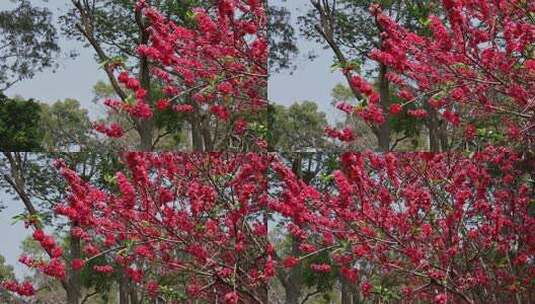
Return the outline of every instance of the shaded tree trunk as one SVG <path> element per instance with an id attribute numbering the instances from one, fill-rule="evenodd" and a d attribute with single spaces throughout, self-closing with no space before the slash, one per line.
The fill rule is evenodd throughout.
<path id="1" fill-rule="evenodd" d="M 129 287 L 130 299 L 130 303 L 133 304 L 138 304 L 140 303 L 137 291 L 136 290 L 136 286 L 134 282 L 130 281 Z"/>
<path id="2" fill-rule="evenodd" d="M 386 122 L 376 128 L 376 132 L 375 132 L 378 142 L 378 147 L 379 151 L 384 152 L 390 151 L 391 137 L 391 129 L 388 120 L 388 110 L 391 104 L 390 87 L 388 79 L 386 78 L 387 68 L 384 64 L 380 64 L 379 77 L 379 92 L 381 99 L 380 103 L 385 113 Z"/>
<path id="3" fill-rule="evenodd" d="M 302 294 L 303 282 L 303 271 L 302 266 L 300 264 L 290 269 L 288 274 L 287 281 L 285 288 L 286 295 L 285 300 L 285 304 L 300 304 L 299 300 Z M 291 255 L 295 256 L 299 256 L 299 245 L 297 241 L 292 237 L 292 244 Z"/>
<path id="4" fill-rule="evenodd" d="M 190 120 L 191 127 L 191 131 L 192 145 L 193 151 L 198 152 L 204 151 L 203 136 L 202 136 L 200 120 L 197 112 L 194 112 Z"/>
<path id="5" fill-rule="evenodd" d="M 448 133 L 447 126 L 444 122 L 440 122 L 439 125 L 439 133 L 438 131 L 439 139 L 442 151 L 447 151 L 449 150 L 449 146 Z"/>
<path id="6" fill-rule="evenodd" d="M 154 125 L 153 117 L 152 119 L 138 120 L 138 132 L 140 136 L 140 142 L 139 149 L 143 151 L 152 151 L 153 147 Z M 147 94 L 146 98 L 149 105 L 152 105 L 151 87 L 150 70 L 149 62 L 146 56 L 141 56 L 139 63 L 140 68 L 139 75 L 141 87 L 146 90 Z M 136 11 L 135 17 L 139 30 L 140 44 L 147 44 L 149 41 L 149 34 L 147 30 L 148 25 L 142 20 L 141 11 Z"/>
<path id="7" fill-rule="evenodd" d="M 207 117 L 204 117 L 201 122 L 202 130 L 202 134 L 204 143 L 205 151 L 209 152 L 214 150 L 214 146 L 211 133 L 210 128 Z"/>
<path id="8" fill-rule="evenodd" d="M 352 291 L 348 283 L 344 278 L 340 277 L 339 279 L 341 284 L 341 304 L 353 304 L 352 297 Z"/>
<path id="9" fill-rule="evenodd" d="M 341 284 L 341 300 L 340 304 L 357 304 L 361 303 L 359 297 L 359 293 L 356 287 L 341 276 L 339 276 L 339 280 Z"/>
<path id="10" fill-rule="evenodd" d="M 129 284 L 128 279 L 125 273 L 123 268 L 120 268 L 118 271 L 119 276 L 118 280 L 119 286 L 119 304 L 130 304 L 129 297 Z"/>
<path id="11" fill-rule="evenodd" d="M 290 281 L 290 286 L 286 290 L 285 304 L 299 304 L 299 299 L 301 296 L 301 292 L 300 288 L 292 288 L 295 286 L 291 286 L 295 284 L 292 284 Z"/>
<path id="12" fill-rule="evenodd" d="M 359 292 L 355 286 L 352 290 L 352 304 L 360 304 L 361 302 L 359 296 Z"/>
<path id="13" fill-rule="evenodd" d="M 66 291 L 67 295 L 67 300 L 68 304 L 78 304 L 81 297 L 81 282 L 80 273 L 78 270 L 74 270 L 71 265 L 69 267 L 67 287 Z M 75 237 L 71 237 L 70 242 L 70 261 L 81 258 L 81 243 L 80 239 Z"/>
<path id="14" fill-rule="evenodd" d="M 440 136 L 439 123 L 436 110 L 431 107 L 427 101 L 424 101 L 424 108 L 429 115 L 428 119 L 426 121 L 426 125 L 428 129 L 429 149 L 432 152 L 440 152 L 441 149 L 440 140 L 439 141 Z"/>
<path id="15" fill-rule="evenodd" d="M 147 120 L 147 121 L 142 122 L 139 124 L 138 131 L 140 138 L 139 150 L 142 151 L 152 151 L 153 149 L 153 124 L 151 120 Z"/>

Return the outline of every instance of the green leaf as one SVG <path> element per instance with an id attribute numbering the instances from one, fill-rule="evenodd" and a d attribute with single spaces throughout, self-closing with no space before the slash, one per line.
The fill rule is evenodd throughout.
<path id="1" fill-rule="evenodd" d="M 110 63 L 110 59 L 108 59 L 101 61 L 99 64 L 99 69 L 104 69 L 107 64 Z"/>
<path id="2" fill-rule="evenodd" d="M 26 214 L 22 213 L 17 215 L 16 215 L 12 217 L 12 220 L 11 225 L 13 225 L 20 221 L 24 220 L 26 218 Z"/>
<path id="3" fill-rule="evenodd" d="M 418 19 L 419 23 L 423 25 L 424 26 L 428 26 L 431 22 L 431 20 L 430 19 L 425 17 L 422 17 Z"/>
<path id="4" fill-rule="evenodd" d="M 116 180 L 117 180 L 115 175 L 111 175 L 107 174 L 106 176 L 105 174 L 103 178 L 106 183 L 111 184 L 111 185 L 116 184 Z"/>
<path id="5" fill-rule="evenodd" d="M 354 59 L 356 60 L 351 60 L 344 63 L 340 62 L 336 62 L 331 65 L 331 72 L 334 72 L 340 69 L 344 69 L 359 70 L 362 63 L 360 60 L 358 60 Z"/>
<path id="6" fill-rule="evenodd" d="M 197 15 L 198 14 L 192 11 L 188 11 L 186 14 L 186 19 L 190 21 L 195 21 Z"/>

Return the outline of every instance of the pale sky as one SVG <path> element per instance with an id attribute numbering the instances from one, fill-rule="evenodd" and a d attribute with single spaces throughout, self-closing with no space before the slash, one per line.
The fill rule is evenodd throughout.
<path id="1" fill-rule="evenodd" d="M 333 60 L 332 51 L 321 49 L 321 45 L 300 38 L 297 43 L 301 53 L 296 60 L 297 64 L 297 69 L 291 74 L 287 71 L 283 71 L 278 74 L 272 75 L 269 81 L 268 95 L 270 100 L 286 105 L 289 105 L 297 101 L 309 100 L 314 101 L 319 105 L 320 110 L 327 113 L 331 121 L 338 116 L 338 111 L 331 106 L 331 98 L 330 93 L 332 88 L 338 83 L 344 83 L 343 75 L 339 72 L 331 72 L 331 67 Z M 272 3 L 286 6 L 292 13 L 293 20 L 292 21 L 295 27 L 295 31 L 299 34 L 299 29 L 295 19 L 296 16 L 303 13 L 310 7 L 309 0 L 292 0 L 284 2 L 280 0 L 273 0 Z M 307 59 L 306 54 L 312 50 L 319 57 L 312 61 Z"/>
<path id="2" fill-rule="evenodd" d="M 92 90 L 93 85 L 99 80 L 105 80 L 106 75 L 104 71 L 99 69 L 99 65 L 94 58 L 93 50 L 88 48 L 83 48 L 82 43 L 76 41 L 61 39 L 60 44 L 62 49 L 62 53 L 58 59 L 59 67 L 55 72 L 47 70 L 37 74 L 34 78 L 17 83 L 5 92 L 9 96 L 19 95 L 25 98 L 33 98 L 43 102 L 51 103 L 68 98 L 73 98 L 79 100 L 84 108 L 88 109 L 92 119 L 104 114 L 104 106 L 95 105 L 92 101 L 93 97 Z M 55 0 L 51 1 L 35 0 L 30 0 L 35 6 L 46 6 L 51 10 L 54 16 L 56 24 L 61 24 L 57 19 L 66 9 L 66 4 L 71 2 L 68 0 Z M 5 0 L 0 0 L 0 11 L 13 7 L 15 5 Z M 74 59 L 70 59 L 68 55 L 72 50 L 76 50 L 80 55 Z"/>
<path id="3" fill-rule="evenodd" d="M 22 240 L 28 236 L 30 232 L 24 228 L 24 224 L 20 222 L 12 225 L 12 217 L 23 212 L 22 202 L 11 199 L 11 196 L 0 190 L 0 205 L 6 206 L 7 208 L 2 210 L 0 214 L 0 254 L 6 258 L 6 263 L 13 266 L 18 277 L 22 278 L 25 274 L 29 274 L 28 268 L 18 262 L 18 259 L 21 253 L 20 246 Z"/>
<path id="4" fill-rule="evenodd" d="M 104 114 L 104 109 L 102 105 L 93 103 L 92 87 L 97 81 L 106 79 L 104 71 L 98 69 L 99 64 L 94 60 L 93 50 L 89 48 L 83 48 L 81 43 L 61 39 L 62 54 L 59 59 L 60 68 L 54 73 L 47 71 L 38 74 L 35 78 L 21 82 L 15 85 L 5 93 L 9 96 L 19 95 L 25 98 L 33 98 L 45 102 L 52 102 L 69 98 L 79 99 L 83 107 L 88 108 L 92 120 Z M 332 53 L 328 50 L 322 50 L 319 45 L 300 39 L 298 44 L 301 52 L 296 61 L 297 69 L 291 74 L 287 71 L 272 75 L 269 81 L 268 95 L 270 100 L 285 105 L 289 105 L 297 101 L 309 100 L 317 102 L 321 110 L 327 113 L 331 121 L 338 117 L 337 112 L 330 104 L 331 99 L 330 92 L 337 82 L 343 82 L 343 76 L 338 72 L 331 73 Z M 0 253 L 6 257 L 7 262 L 15 267 L 16 273 L 20 278 L 26 271 L 25 267 L 17 262 L 20 251 L 19 244 L 28 234 L 21 223 L 11 225 L 11 217 L 23 211 L 21 203 L 13 200 L 4 193 L 0 193 L 0 199 L 8 208 L 0 212 Z M 56 18 L 64 11 L 70 0 L 55 0 L 47 2 L 40 0 L 31 0 L 35 5 L 48 6 L 52 10 Z M 309 4 L 308 0 L 293 0 L 286 2 L 279 0 L 273 0 L 274 4 L 283 4 L 295 15 L 303 11 Z M 14 4 L 6 0 L 0 0 L 0 10 L 10 9 Z M 312 50 L 319 56 L 313 61 L 309 61 L 305 55 Z M 81 54 L 74 59 L 70 59 L 66 54 L 75 49 Z"/>

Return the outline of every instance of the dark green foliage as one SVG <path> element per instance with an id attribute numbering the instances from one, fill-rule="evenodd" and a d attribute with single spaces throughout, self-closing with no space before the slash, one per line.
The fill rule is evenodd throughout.
<path id="1" fill-rule="evenodd" d="M 317 104 L 310 101 L 304 101 L 300 103 L 295 103 L 289 107 L 278 105 L 274 105 L 271 110 L 270 116 L 271 122 L 269 130 L 272 147 L 275 151 L 284 152 L 289 152 L 304 151 L 310 149 L 314 149 L 323 151 L 327 148 L 328 143 L 324 135 L 324 130 L 327 125 L 327 121 L 325 113 L 319 111 Z"/>
<path id="2" fill-rule="evenodd" d="M 39 104 L 32 100 L 10 99 L 3 95 L 0 95 L 0 150 L 5 151 L 31 151 L 40 150 L 42 137 L 43 135 L 40 128 L 40 113 L 41 109 Z"/>
<path id="3" fill-rule="evenodd" d="M 118 279 L 118 274 L 116 273 L 111 274 L 101 273 L 94 270 L 93 267 L 99 265 L 109 265 L 109 261 L 106 260 L 104 256 L 100 256 L 87 262 L 84 266 L 80 271 L 80 277 L 82 285 L 86 288 L 93 288 L 99 295 L 103 300 L 108 300 L 109 296 L 109 292 L 111 291 L 114 281 Z"/>
<path id="4" fill-rule="evenodd" d="M 269 52 L 269 66 L 271 71 L 278 71 L 282 69 L 292 68 L 292 60 L 298 52 L 298 49 L 296 43 L 295 31 L 290 21 L 291 14 L 285 7 L 281 6 L 270 5 L 267 12 L 269 20 L 268 31 L 270 51 Z"/>
<path id="5" fill-rule="evenodd" d="M 315 272 L 311 270 L 311 264 L 331 264 L 329 256 L 327 252 L 323 252 L 305 260 L 303 264 L 303 277 L 305 285 L 310 288 L 313 288 L 318 291 L 323 292 L 328 292 L 333 289 L 337 279 L 338 267 L 331 265 L 331 271 L 327 273 L 323 273 Z"/>

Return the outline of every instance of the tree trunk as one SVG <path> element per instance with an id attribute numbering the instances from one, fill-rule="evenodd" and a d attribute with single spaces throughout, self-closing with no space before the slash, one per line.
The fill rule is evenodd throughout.
<path id="1" fill-rule="evenodd" d="M 429 117 L 426 122 L 429 134 L 428 133 L 429 143 L 429 151 L 434 152 L 441 152 L 441 147 L 439 139 L 439 123 L 437 115 L 437 111 L 431 107 L 427 101 L 424 101 L 424 109 L 429 113 Z"/>
<path id="2" fill-rule="evenodd" d="M 130 299 L 130 303 L 133 304 L 139 304 L 140 302 L 138 296 L 138 294 L 136 290 L 136 286 L 134 282 L 130 281 L 129 287 Z"/>
<path id="3" fill-rule="evenodd" d="M 285 304 L 299 304 L 299 299 L 301 295 L 300 292 L 301 291 L 297 288 L 292 288 L 293 286 L 292 282 L 288 282 L 290 283 L 290 288 L 286 289 L 286 291 Z"/>
<path id="4" fill-rule="evenodd" d="M 262 304 L 269 304 L 268 294 L 268 290 L 266 286 L 261 286 L 254 292 L 256 293 L 256 297 L 260 300 Z"/>
<path id="5" fill-rule="evenodd" d="M 442 123 L 439 123 L 439 138 L 442 151 L 448 151 L 449 149 L 448 133 L 447 126 L 444 122 L 440 122 Z"/>
<path id="6" fill-rule="evenodd" d="M 285 304 L 299 304 L 299 299 L 302 295 L 303 281 L 303 274 L 302 265 L 300 264 L 289 270 L 289 273 L 287 282 L 287 286 L 285 286 L 286 297 L 285 300 Z M 299 256 L 299 245 L 296 239 L 292 237 L 291 244 L 292 248 L 291 253 L 292 256 Z"/>
<path id="7" fill-rule="evenodd" d="M 390 150 L 390 129 L 386 122 L 385 124 L 384 124 L 378 128 L 376 135 L 378 142 L 378 151 L 381 152 L 389 152 Z"/>
<path id="8" fill-rule="evenodd" d="M 204 143 L 205 151 L 209 152 L 214 150 L 214 146 L 211 133 L 210 128 L 207 117 L 204 117 L 201 122 L 202 130 L 202 135 Z"/>
<path id="9" fill-rule="evenodd" d="M 69 266 L 68 279 L 68 287 L 66 291 L 67 295 L 67 304 L 78 304 L 81 296 L 81 285 L 80 274 L 78 270 L 74 270 L 71 265 Z M 71 237 L 70 242 L 70 261 L 81 258 L 81 244 L 79 238 Z"/>
<path id="10" fill-rule="evenodd" d="M 119 304 L 130 304 L 129 301 L 129 284 L 128 279 L 123 269 L 121 267 L 118 271 L 119 275 L 119 279 L 118 277 L 119 283 Z"/>
<path id="11" fill-rule="evenodd" d="M 153 151 L 154 122 L 152 117 L 148 119 L 143 119 L 137 120 L 137 130 L 139 134 L 140 138 L 140 142 L 139 149 L 142 151 Z M 140 82 L 142 86 L 147 92 L 147 99 L 146 101 L 149 105 L 152 104 L 151 95 L 151 86 L 149 70 L 149 65 L 145 57 L 140 60 L 141 71 L 140 69 Z"/>
<path id="12" fill-rule="evenodd" d="M 139 148 L 140 151 L 146 151 L 148 152 L 153 150 L 153 124 L 152 120 L 147 120 L 145 121 L 141 121 L 139 124 L 138 132 L 140 137 L 140 141 Z"/>
<path id="13" fill-rule="evenodd" d="M 386 121 L 382 125 L 378 127 L 375 133 L 377 138 L 379 147 L 378 146 L 379 151 L 384 152 L 390 151 L 391 135 L 391 129 L 388 120 L 388 110 L 391 105 L 390 90 L 389 82 L 387 78 L 386 79 L 387 67 L 381 63 L 379 73 L 379 86 L 380 102 L 383 109 Z"/>
<path id="14" fill-rule="evenodd" d="M 356 288 L 352 288 L 352 304 L 359 304 L 361 303 L 359 297 L 359 293 L 357 289 Z"/>
<path id="15" fill-rule="evenodd" d="M 341 284 L 341 304 L 353 304 L 353 290 L 350 285 L 348 281 L 341 276 L 339 276 L 339 281 Z"/>
<path id="16" fill-rule="evenodd" d="M 138 131 L 141 139 L 139 149 L 142 151 L 152 151 L 153 149 L 154 122 L 152 116 L 151 118 L 137 121 L 139 126 Z M 149 62 L 146 56 L 141 56 L 139 63 L 140 67 L 139 75 L 141 87 L 146 90 L 147 94 L 145 98 L 148 104 L 152 105 L 151 87 L 150 70 Z M 149 40 L 149 34 L 147 31 L 147 24 L 143 21 L 139 12 L 136 12 L 136 22 L 138 26 L 141 44 L 147 44 Z"/>
<path id="17" fill-rule="evenodd" d="M 191 120 L 190 118 L 191 130 L 191 134 L 193 151 L 198 152 L 204 151 L 204 148 L 202 135 L 199 117 L 197 112 L 193 113 L 191 114 L 193 114 Z"/>

